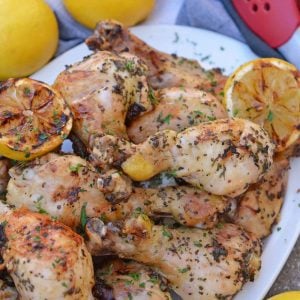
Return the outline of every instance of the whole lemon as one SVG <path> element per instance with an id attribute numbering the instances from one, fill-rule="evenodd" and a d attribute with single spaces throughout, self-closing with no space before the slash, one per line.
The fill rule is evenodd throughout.
<path id="1" fill-rule="evenodd" d="M 285 292 L 278 295 L 274 296 L 270 298 L 267 299 L 270 300 L 299 300 L 300 298 L 300 291 L 288 291 L 290 292 Z"/>
<path id="2" fill-rule="evenodd" d="M 4 80 L 11 77 L 21 77 L 26 76 L 34 72 L 44 65 L 54 54 L 58 43 L 58 25 L 54 14 L 48 5 L 42 0 L 28 0 L 24 1 L 16 0 L 0 0 L 0 80 Z"/>
<path id="3" fill-rule="evenodd" d="M 113 19 L 118 21 L 122 23 L 127 26 L 133 25 L 145 19 L 152 10 L 155 4 L 155 0 L 88 0 L 90 1 L 82 0 L 63 0 L 64 4 L 67 9 L 72 16 L 79 22 L 84 25 L 92 29 L 95 28 L 96 22 L 107 19 Z"/>

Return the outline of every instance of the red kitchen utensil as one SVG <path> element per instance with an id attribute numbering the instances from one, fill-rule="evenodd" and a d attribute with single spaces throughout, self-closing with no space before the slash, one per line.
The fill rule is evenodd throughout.
<path id="1" fill-rule="evenodd" d="M 252 31 L 273 48 L 277 48 L 284 56 L 299 68 L 300 68 L 300 31 L 299 27 L 300 23 L 300 14 L 296 0 L 232 0 L 232 3 L 239 15 Z"/>

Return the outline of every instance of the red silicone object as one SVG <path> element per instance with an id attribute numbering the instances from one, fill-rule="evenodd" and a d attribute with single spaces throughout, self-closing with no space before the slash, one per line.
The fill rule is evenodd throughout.
<path id="1" fill-rule="evenodd" d="M 233 5 L 245 23 L 249 26 L 251 30 L 264 40 L 269 45 L 274 48 L 276 48 L 288 41 L 300 23 L 300 15 L 296 0 L 232 0 Z"/>

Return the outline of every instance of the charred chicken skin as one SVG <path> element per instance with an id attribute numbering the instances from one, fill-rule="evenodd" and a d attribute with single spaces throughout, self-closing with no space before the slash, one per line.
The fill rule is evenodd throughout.
<path id="1" fill-rule="evenodd" d="M 96 278 L 96 285 L 94 290 L 100 291 L 101 295 L 100 299 L 113 300 L 111 299 L 120 300 L 125 300 L 129 299 L 138 300 L 172 300 L 171 296 L 167 290 L 167 286 L 165 280 L 157 273 L 146 266 L 133 261 L 124 261 L 120 259 L 113 259 L 95 270 Z"/>
<path id="2" fill-rule="evenodd" d="M 87 146 L 89 137 L 94 134 L 104 133 L 113 134 L 123 137 L 127 137 L 125 124 L 126 118 L 129 120 L 152 109 L 152 105 L 148 97 L 148 86 L 146 80 L 147 67 L 139 58 L 128 53 L 123 53 L 119 55 L 104 51 L 93 54 L 82 61 L 71 66 L 58 75 L 53 87 L 59 91 L 69 105 L 74 116 L 74 123 L 73 130 Z"/>
<path id="3" fill-rule="evenodd" d="M 179 132 L 189 127 L 197 125 L 206 121 L 213 121 L 211 120 L 226 118 L 227 114 L 223 106 L 213 95 L 194 88 L 186 88 L 175 87 L 171 88 L 167 88 L 153 92 L 152 96 L 155 103 L 154 110 L 147 113 L 131 122 L 127 132 L 131 141 L 137 144 L 144 142 L 148 137 L 155 134 L 156 132 L 169 129 Z"/>
<path id="4" fill-rule="evenodd" d="M 286 158 L 275 157 L 274 163 L 272 164 L 271 168 L 265 175 L 260 182 L 253 185 L 242 195 L 239 201 L 236 214 L 233 219 L 233 222 L 241 226 L 258 237 L 261 238 L 265 237 L 270 234 L 272 226 L 277 220 L 283 201 L 285 190 L 287 185 L 289 162 Z"/>
<path id="5" fill-rule="evenodd" d="M 140 209 L 151 216 L 169 215 L 182 224 L 189 226 L 211 227 L 217 222 L 219 214 L 224 212 L 228 206 L 228 201 L 220 196 L 212 195 L 193 187 L 184 186 L 168 187 L 157 189 L 147 189 L 132 187 L 131 182 L 127 177 L 113 170 L 101 175 L 85 160 L 75 155 L 60 155 L 52 153 L 35 160 L 22 167 L 16 166 L 9 170 L 11 177 L 8 186 L 7 203 L 18 208 L 23 206 L 33 211 L 48 214 L 63 223 L 73 228 L 80 226 L 80 218 L 83 208 L 88 218 L 101 217 L 111 221 L 124 219 L 130 216 L 136 209 Z M 118 204 L 116 199 L 122 199 Z"/>
<path id="6" fill-rule="evenodd" d="M 1 253 L 3 260 L 2 268 L 6 268 L 13 279 L 17 290 L 21 299 L 28 300 L 54 299 L 52 300 L 64 299 L 93 300 L 92 289 L 94 283 L 94 275 L 92 261 L 91 257 L 84 243 L 83 238 L 74 232 L 68 227 L 56 221 L 51 220 L 48 216 L 23 209 L 12 211 L 2 205 L 0 218 L 1 224 Z"/>
<path id="7" fill-rule="evenodd" d="M 92 157 L 95 164 L 104 165 L 118 163 L 126 174 L 134 180 L 139 181 L 146 180 L 163 171 L 170 170 L 174 173 L 174 176 L 180 178 L 193 185 L 217 195 L 237 196 L 246 191 L 250 184 L 257 182 L 270 167 L 273 159 L 274 146 L 265 130 L 257 124 L 241 119 L 221 119 L 211 122 L 206 122 L 177 133 L 171 130 L 162 131 L 150 137 L 143 143 L 136 145 L 131 144 L 126 141 L 113 136 L 100 136 L 93 141 L 93 150 Z"/>
<path id="8" fill-rule="evenodd" d="M 100 215 L 110 203 L 105 200 L 105 196 L 97 187 L 97 182 L 99 175 L 93 167 L 86 160 L 74 155 L 67 155 L 63 156 L 51 153 L 33 161 L 21 168 L 17 166 L 9 170 L 11 178 L 8 185 L 7 203 L 13 205 L 18 208 L 24 206 L 33 211 L 44 213 L 56 218 L 61 222 L 73 228 L 77 227 L 80 223 L 80 215 L 82 207 L 85 206 L 87 212 L 90 217 Z"/>
<path id="9" fill-rule="evenodd" d="M 238 226 L 231 224 L 225 224 L 219 228 L 207 230 L 184 228 L 170 229 L 166 227 L 152 224 L 150 220 L 144 215 L 140 214 L 120 225 L 110 223 L 106 225 L 99 219 L 89 219 L 86 229 L 89 238 L 88 247 L 95 256 L 113 252 L 123 258 L 132 259 L 150 266 L 160 273 L 169 281 L 172 288 L 184 299 L 212 299 L 229 298 L 240 290 L 244 282 L 253 278 L 260 267 L 260 257 L 261 249 L 259 240 L 244 231 Z"/>
<path id="10" fill-rule="evenodd" d="M 128 52 L 133 54 L 144 60 L 149 69 L 148 77 L 149 85 L 155 89 L 176 86 L 193 87 L 215 94 L 220 97 L 220 93 L 224 86 L 226 79 L 221 73 L 220 69 L 204 70 L 197 61 L 161 52 L 151 47 L 134 35 L 126 28 L 114 21 L 104 21 L 98 23 L 93 35 L 86 40 L 86 43 L 91 50 L 105 50 L 112 51 L 116 53 Z"/>

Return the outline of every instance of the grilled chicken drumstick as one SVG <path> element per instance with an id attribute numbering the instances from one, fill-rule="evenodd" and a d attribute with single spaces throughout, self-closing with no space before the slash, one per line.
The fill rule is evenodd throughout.
<path id="1" fill-rule="evenodd" d="M 92 156 L 94 163 L 100 165 L 119 164 L 126 173 L 134 180 L 139 181 L 146 180 L 163 171 L 172 171 L 175 177 L 181 178 L 192 185 L 200 187 L 209 192 L 218 195 L 236 196 L 241 194 L 253 183 L 258 181 L 271 165 L 274 150 L 274 146 L 265 130 L 255 123 L 242 119 L 222 119 L 211 122 L 206 122 L 177 133 L 171 130 L 162 131 L 150 137 L 142 144 L 134 145 L 126 141 L 113 136 L 104 136 L 96 137 L 92 142 L 93 149 Z"/>
<path id="2" fill-rule="evenodd" d="M 139 57 L 145 62 L 149 69 L 148 79 L 149 83 L 154 89 L 175 86 L 194 87 L 209 92 L 213 93 L 218 96 L 222 90 L 226 81 L 226 77 L 222 75 L 220 69 L 204 70 L 197 61 L 161 52 L 151 47 L 134 35 L 126 28 L 114 21 L 104 21 L 98 23 L 93 35 L 86 40 L 86 43 L 91 50 L 105 50 L 112 51 L 116 53 L 129 52 Z"/>
<path id="3" fill-rule="evenodd" d="M 60 155 L 52 153 L 35 160 L 22 167 L 16 166 L 9 170 L 11 177 L 8 186 L 7 203 L 18 208 L 24 206 L 30 210 L 42 213 L 46 213 L 72 228 L 78 227 L 83 207 L 87 217 L 102 217 L 110 221 L 125 219 L 132 214 L 137 208 L 150 215 L 164 215 L 171 216 L 182 224 L 189 226 L 212 227 L 218 219 L 218 214 L 222 213 L 227 209 L 229 202 L 221 197 L 207 193 L 196 188 L 185 186 L 167 187 L 159 189 L 151 189 L 133 188 L 130 180 L 119 172 L 111 170 L 103 175 L 99 174 L 88 162 L 75 155 Z M 122 199 L 119 204 L 115 203 L 117 199 Z"/>
<path id="4" fill-rule="evenodd" d="M 68 227 L 58 222 L 43 214 L 31 212 L 26 209 L 10 210 L 1 203 L 1 213 L 0 217 L 1 227 L 1 253 L 3 260 L 2 268 L 6 267 L 14 282 L 21 299 L 28 300 L 39 300 L 43 299 L 56 300 L 62 299 L 83 300 L 93 300 L 92 289 L 94 283 L 94 275 L 92 262 L 92 258 L 87 250 L 82 237 L 75 233 Z"/>
<path id="5" fill-rule="evenodd" d="M 163 226 L 153 225 L 145 215 L 140 214 L 120 225 L 109 223 L 105 225 L 101 220 L 94 218 L 89 220 L 86 229 L 89 238 L 88 247 L 95 256 L 113 252 L 123 258 L 132 259 L 152 267 L 163 275 L 170 283 L 172 288 L 184 299 L 228 299 L 240 290 L 245 281 L 253 279 L 260 266 L 260 259 L 261 249 L 259 240 L 244 231 L 238 226 L 231 224 L 225 224 L 219 228 L 208 230 L 185 228 L 169 229 Z"/>
<path id="6" fill-rule="evenodd" d="M 253 185 L 243 194 L 239 200 L 236 213 L 232 221 L 252 233 L 259 238 L 263 238 L 270 234 L 272 226 L 277 221 L 282 204 L 287 182 L 289 162 L 288 159 L 275 156 L 274 162 L 269 171 L 264 176 L 260 182 Z"/>
<path id="7" fill-rule="evenodd" d="M 134 188 L 132 193 L 127 201 L 121 202 L 114 206 L 113 211 L 117 214 L 119 220 L 124 219 L 136 211 L 141 211 L 147 215 L 154 217 L 156 216 L 171 217 L 181 224 L 189 227 L 212 228 L 218 221 L 218 216 L 228 210 L 230 207 L 231 201 L 220 196 L 210 194 L 194 187 L 184 186 L 175 186 L 173 187 L 165 187 L 158 189 L 152 189 Z"/>

